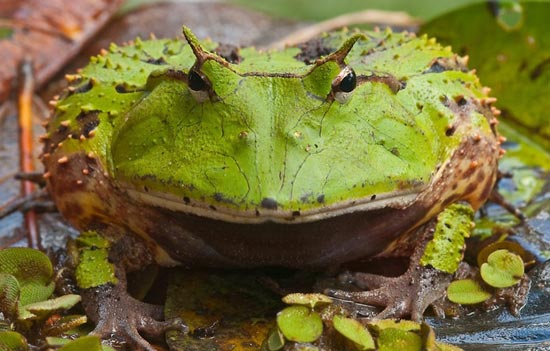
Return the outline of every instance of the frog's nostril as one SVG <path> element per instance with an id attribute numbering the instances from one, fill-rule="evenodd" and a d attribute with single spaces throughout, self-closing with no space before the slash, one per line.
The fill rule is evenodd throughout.
<path id="1" fill-rule="evenodd" d="M 278 205 L 278 203 L 272 198 L 267 198 L 267 197 L 262 199 L 261 204 L 260 204 L 262 208 L 276 210 Z"/>

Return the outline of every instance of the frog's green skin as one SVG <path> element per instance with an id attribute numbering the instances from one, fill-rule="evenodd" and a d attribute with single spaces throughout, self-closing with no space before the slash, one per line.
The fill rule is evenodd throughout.
<path id="1" fill-rule="evenodd" d="M 387 31 L 352 33 L 344 31 L 326 35 L 306 45 L 273 52 L 261 52 L 251 48 L 238 49 L 239 63 L 231 63 L 215 53 L 218 43 L 197 41 L 190 32 L 185 33 L 192 46 L 181 39 L 137 41 L 121 48 L 114 45 L 74 76 L 67 77 L 73 84 L 56 104 L 52 120 L 48 123 L 43 157 L 48 188 L 61 213 L 79 229 L 110 228 L 111 235 L 133 233 L 144 239 L 158 263 L 165 265 L 184 264 L 223 266 L 279 265 L 292 267 L 323 266 L 396 249 L 405 236 L 451 203 L 465 200 L 476 210 L 487 198 L 496 180 L 499 145 L 491 103 L 476 76 L 465 68 L 465 61 L 431 39 Z M 349 95 L 338 91 L 338 83 L 352 68 L 357 76 L 357 86 Z M 191 68 L 207 82 L 204 91 L 192 91 L 187 84 Z"/>

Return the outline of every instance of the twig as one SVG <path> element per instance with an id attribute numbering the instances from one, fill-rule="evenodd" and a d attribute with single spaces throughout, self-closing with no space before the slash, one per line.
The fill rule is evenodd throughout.
<path id="1" fill-rule="evenodd" d="M 32 103 L 34 91 L 34 81 L 32 65 L 32 60 L 28 57 L 23 60 L 20 69 L 20 86 L 18 104 L 19 113 L 20 143 L 20 168 L 21 172 L 30 173 L 35 171 L 34 165 L 33 152 L 34 139 L 33 132 Z M 29 247 L 36 248 L 40 248 L 40 244 L 36 213 L 31 209 L 25 213 L 25 224 L 27 231 Z M 32 182 L 26 181 L 21 181 L 21 191 L 23 198 L 35 192 L 35 186 Z"/>
<path id="2" fill-rule="evenodd" d="M 377 10 L 365 10 L 367 11 L 356 12 L 342 15 L 307 27 L 294 32 L 282 39 L 269 45 L 268 49 L 281 49 L 287 46 L 292 46 L 306 41 L 323 33 L 339 28 L 355 24 L 375 24 L 393 26 L 411 27 L 419 25 L 420 21 L 403 12 L 393 12 Z"/>

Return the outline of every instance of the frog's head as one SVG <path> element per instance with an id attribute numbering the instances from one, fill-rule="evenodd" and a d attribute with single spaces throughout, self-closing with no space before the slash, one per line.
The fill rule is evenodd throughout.
<path id="1" fill-rule="evenodd" d="M 146 203 L 188 213 L 235 222 L 288 221 L 302 222 L 353 211 L 407 203 L 430 179 L 448 149 L 433 131 L 434 125 L 424 124 L 439 112 L 429 106 L 412 114 L 398 96 L 404 83 L 390 75 L 364 69 L 363 52 L 357 52 L 353 59 L 349 52 L 365 50 L 356 44 L 366 39 L 363 34 L 350 35 L 326 56 L 320 55 L 309 64 L 298 58 L 299 48 L 290 48 L 280 52 L 260 52 L 250 48 L 242 49 L 240 63 L 231 63 L 214 52 L 206 50 L 188 29 L 183 30 L 189 45 L 183 49 L 192 51 L 193 62 L 184 67 L 174 66 L 149 74 L 144 95 L 125 115 L 115 130 L 111 147 L 112 159 L 111 172 L 120 186 L 127 188 L 130 195 Z M 446 122 L 440 119 L 442 131 Z"/>

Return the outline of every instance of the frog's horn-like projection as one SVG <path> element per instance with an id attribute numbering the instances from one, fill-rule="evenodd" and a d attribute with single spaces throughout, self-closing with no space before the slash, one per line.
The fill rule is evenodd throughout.
<path id="1" fill-rule="evenodd" d="M 317 66 L 321 65 L 329 61 L 334 61 L 341 65 L 344 65 L 344 61 L 346 57 L 353 47 L 358 40 L 368 38 L 364 34 L 360 33 L 356 33 L 344 42 L 339 49 L 332 53 L 327 56 L 321 58 L 316 61 Z"/>
<path id="2" fill-rule="evenodd" d="M 182 28 L 183 34 L 185 38 L 190 46 L 197 60 L 194 66 L 200 67 L 205 61 L 209 60 L 214 60 L 224 65 L 228 64 L 225 59 L 215 54 L 204 49 L 198 39 L 191 30 L 189 27 L 183 26 Z"/>

